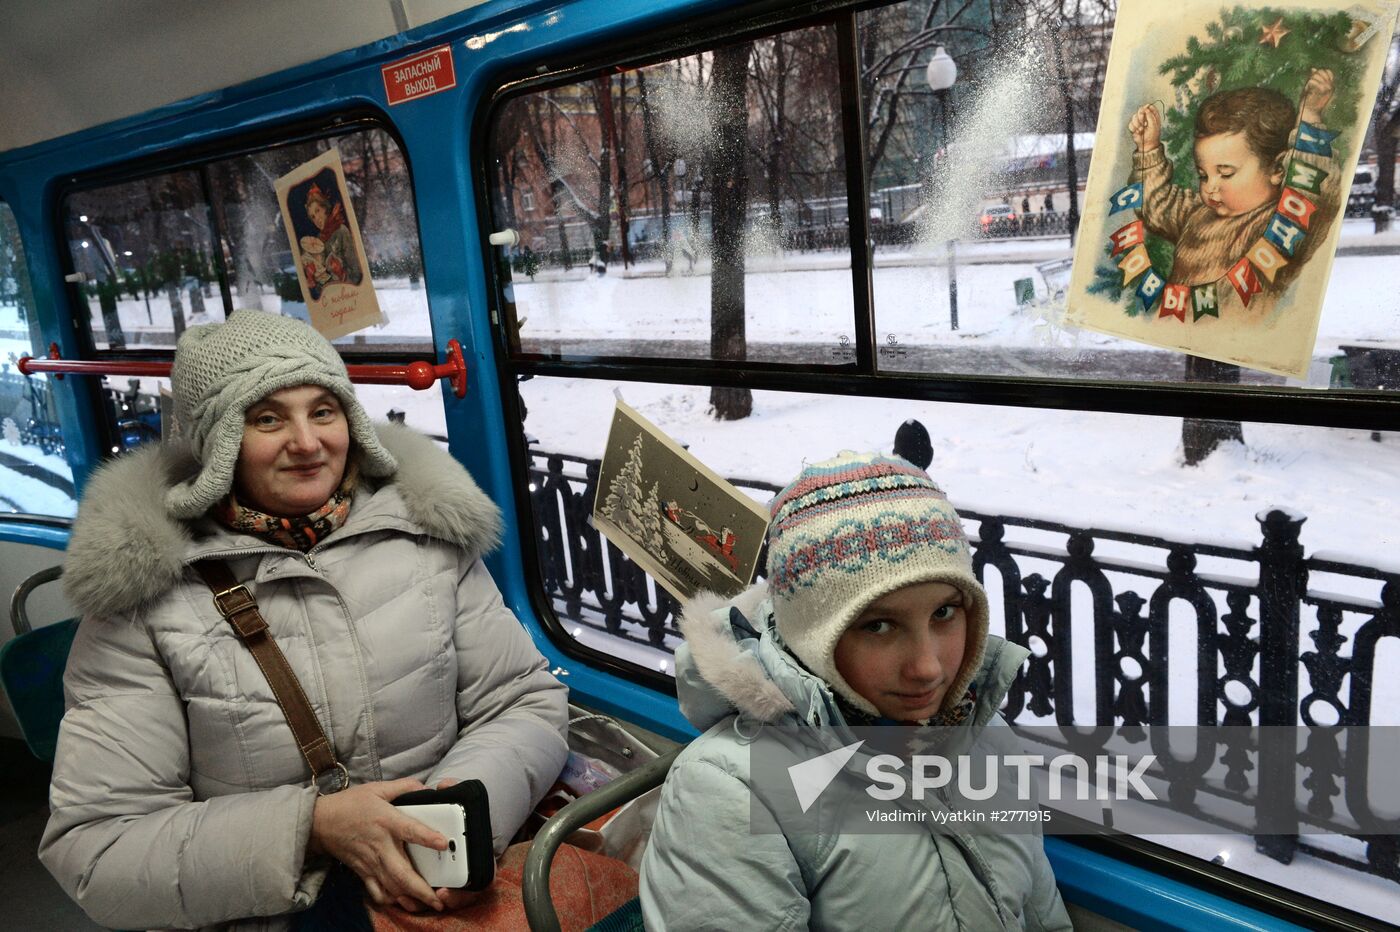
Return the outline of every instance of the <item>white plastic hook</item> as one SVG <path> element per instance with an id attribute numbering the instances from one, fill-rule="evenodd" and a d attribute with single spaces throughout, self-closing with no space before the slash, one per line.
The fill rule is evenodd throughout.
<path id="1" fill-rule="evenodd" d="M 502 230 L 491 233 L 488 238 L 489 243 L 493 246 L 503 246 L 512 247 L 519 244 L 520 239 L 518 231 L 512 228 Z"/>

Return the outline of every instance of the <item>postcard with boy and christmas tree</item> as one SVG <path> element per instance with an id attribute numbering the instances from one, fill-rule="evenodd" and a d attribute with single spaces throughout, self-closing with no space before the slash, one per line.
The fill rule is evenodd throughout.
<path id="1" fill-rule="evenodd" d="M 1307 375 L 1349 188 L 1365 135 L 1397 10 L 1395 2 L 1338 5 L 1296 0 L 1245 7 L 1190 0 L 1168 5 L 1128 0 L 1119 6 L 1065 319 L 1078 326 L 1199 356 L 1299 378 Z"/>
<path id="2" fill-rule="evenodd" d="M 618 401 L 599 473 L 592 520 L 595 527 L 683 603 L 702 590 L 728 596 L 740 593 L 752 580 L 769 518 L 767 509 L 724 480 L 625 403 Z"/>

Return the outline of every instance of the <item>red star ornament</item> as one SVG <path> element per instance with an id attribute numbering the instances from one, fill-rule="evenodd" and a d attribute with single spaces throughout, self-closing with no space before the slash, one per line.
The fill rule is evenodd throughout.
<path id="1" fill-rule="evenodd" d="M 1283 27 L 1284 18 L 1280 17 L 1275 23 L 1266 27 L 1261 27 L 1261 37 L 1258 44 L 1271 44 L 1276 49 L 1278 48 L 1282 39 L 1292 31 Z"/>

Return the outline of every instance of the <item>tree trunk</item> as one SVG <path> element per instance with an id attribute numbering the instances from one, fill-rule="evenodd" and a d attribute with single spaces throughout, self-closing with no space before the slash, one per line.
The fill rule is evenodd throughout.
<path id="1" fill-rule="evenodd" d="M 98 287 L 99 303 L 109 349 L 116 350 L 125 349 L 126 342 L 118 311 L 118 294 L 115 286 L 106 287 L 105 283 L 99 282 Z"/>
<path id="2" fill-rule="evenodd" d="M 1383 233 L 1389 230 L 1394 202 L 1396 172 L 1395 167 L 1397 144 L 1396 127 L 1387 124 L 1376 135 L 1378 162 L 1374 204 L 1372 210 L 1376 233 Z"/>
<path id="3" fill-rule="evenodd" d="M 183 303 L 179 284 L 174 279 L 166 281 L 166 293 L 171 312 L 173 330 L 177 340 L 186 328 Z"/>
<path id="4" fill-rule="evenodd" d="M 752 42 L 719 49 L 714 53 L 712 79 L 712 137 L 707 156 L 712 215 L 711 334 L 711 357 L 716 360 L 743 361 L 746 357 L 745 308 L 745 258 L 743 248 L 747 199 L 747 126 L 746 85 Z M 710 401 L 717 420 L 739 420 L 752 413 L 752 394 L 747 388 L 713 387 Z"/>
<path id="5" fill-rule="evenodd" d="M 1184 417 L 1182 427 L 1182 442 L 1185 466 L 1198 466 L 1216 449 L 1224 443 L 1235 441 L 1243 443 L 1242 424 L 1238 421 L 1207 420 Z M 1191 355 L 1186 355 L 1185 376 L 1186 381 L 1217 383 L 1240 383 L 1240 370 L 1239 366 Z"/>
<path id="6" fill-rule="evenodd" d="M 612 152 L 610 140 L 612 134 L 611 75 L 605 75 L 595 81 L 595 101 L 600 121 L 600 152 L 598 162 L 598 187 L 597 210 L 593 225 L 594 250 L 601 261 L 606 261 L 608 250 L 605 245 L 610 237 L 612 189 Z"/>
<path id="7" fill-rule="evenodd" d="M 625 72 L 619 75 L 619 96 L 616 117 L 612 114 L 611 95 L 608 96 L 608 123 L 617 175 L 615 188 L 620 235 L 620 250 L 624 270 L 632 264 L 630 247 L 629 202 L 630 187 L 628 178 L 625 136 L 627 116 L 626 105 L 626 90 L 627 76 Z M 623 128 L 620 136 L 618 125 L 620 121 Z"/>
<path id="8" fill-rule="evenodd" d="M 1068 72 L 1059 17 L 1052 17 L 1051 39 L 1057 82 L 1059 83 L 1065 109 L 1066 165 L 1066 176 L 1069 200 L 1066 220 L 1070 243 L 1074 244 L 1079 218 L 1079 208 L 1077 196 L 1077 185 L 1078 181 L 1075 138 L 1076 134 L 1073 93 L 1073 83 Z"/>
<path id="9" fill-rule="evenodd" d="M 771 136 L 767 164 L 767 189 L 769 209 L 769 223 L 775 247 L 783 249 L 783 222 L 781 214 L 781 194 L 784 180 L 785 154 L 784 150 L 786 126 L 785 114 L 788 65 L 782 36 L 774 40 L 774 112 L 770 125 Z"/>
<path id="10" fill-rule="evenodd" d="M 674 260 L 670 230 L 670 202 L 671 198 L 670 177 L 672 167 L 669 152 L 663 158 L 655 130 L 655 118 L 650 104 L 645 77 L 645 69 L 637 71 L 637 80 L 642 109 L 644 137 L 654 174 L 658 181 L 662 227 L 661 234 L 661 249 L 665 265 L 665 271 L 668 276 L 672 273 Z"/>

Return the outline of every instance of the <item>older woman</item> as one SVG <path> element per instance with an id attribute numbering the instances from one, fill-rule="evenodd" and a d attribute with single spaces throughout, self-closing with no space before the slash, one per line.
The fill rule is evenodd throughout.
<path id="1" fill-rule="evenodd" d="M 566 756 L 566 692 L 500 597 L 480 558 L 499 536 L 499 511 L 459 464 L 430 441 L 401 427 L 371 425 L 331 344 L 304 324 L 275 315 L 239 310 L 223 324 L 192 328 L 181 338 L 172 374 L 180 442 L 142 450 L 103 466 L 87 487 L 65 564 L 68 594 L 83 616 L 65 677 L 68 709 L 60 734 L 41 860 L 95 921 L 114 927 L 287 928 L 289 916 L 315 902 L 332 864 L 348 865 L 373 900 L 414 909 L 456 907 L 467 895 L 431 888 L 412 870 L 403 842 L 443 846 L 445 839 L 405 816 L 388 802 L 405 791 L 474 778 L 486 785 L 498 854 L 557 775 Z M 315 782 L 260 664 L 221 614 L 195 564 L 221 560 L 251 593 L 349 779 L 339 792 L 339 769 Z"/>

